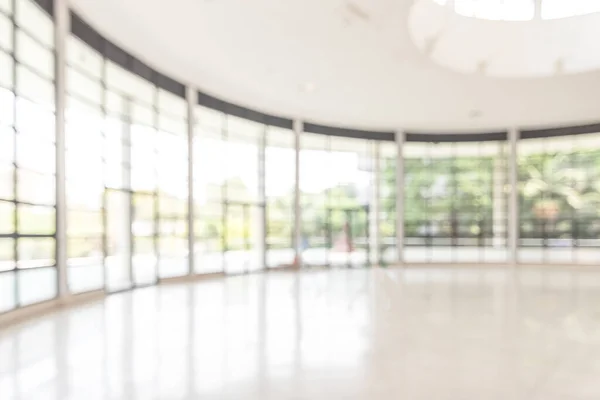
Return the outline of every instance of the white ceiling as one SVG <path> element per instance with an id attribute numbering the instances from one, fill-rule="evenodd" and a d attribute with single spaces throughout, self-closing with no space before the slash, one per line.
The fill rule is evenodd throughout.
<path id="1" fill-rule="evenodd" d="M 162 72 L 220 98 L 261 111 L 320 123 L 371 129 L 403 129 L 433 131 L 470 131 L 521 126 L 544 126 L 600 121 L 600 71 L 540 78 L 495 78 L 476 73 L 457 72 L 439 65 L 418 48 L 410 37 L 408 20 L 414 0 L 80 0 L 70 0 L 75 11 L 108 38 Z"/>

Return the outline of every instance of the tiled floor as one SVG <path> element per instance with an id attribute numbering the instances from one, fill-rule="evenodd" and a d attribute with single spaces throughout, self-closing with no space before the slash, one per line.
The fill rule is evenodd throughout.
<path id="1" fill-rule="evenodd" d="M 600 399 L 600 271 L 527 269 L 515 274 L 493 269 L 417 269 L 330 270 L 270 273 L 194 283 L 154 287 L 111 296 L 104 301 L 50 315 L 0 332 L 0 400 L 106 399 L 333 399 L 520 400 Z"/>

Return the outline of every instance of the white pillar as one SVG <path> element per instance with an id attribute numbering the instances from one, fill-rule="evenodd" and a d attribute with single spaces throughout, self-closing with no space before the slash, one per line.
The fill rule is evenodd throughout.
<path id="1" fill-rule="evenodd" d="M 266 167 L 265 169 L 266 146 L 267 126 L 265 125 L 259 139 L 258 164 L 258 175 L 259 197 L 259 206 L 258 231 L 259 232 L 257 245 L 259 253 L 259 269 L 266 269 L 267 267 L 266 251 L 267 221 L 266 182 L 265 175 Z"/>
<path id="2" fill-rule="evenodd" d="M 295 138 L 295 178 L 294 201 L 294 241 L 295 263 L 296 267 L 302 267 L 302 218 L 301 201 L 300 178 L 300 147 L 301 143 L 300 141 L 303 128 L 303 123 L 299 120 L 293 120 L 293 127 Z"/>
<path id="3" fill-rule="evenodd" d="M 380 264 L 380 209 L 379 205 L 380 199 L 380 183 L 381 179 L 380 166 L 380 159 L 379 144 L 377 141 L 373 141 L 371 146 L 372 166 L 372 178 L 369 203 L 369 232 L 370 264 L 373 266 Z"/>
<path id="4" fill-rule="evenodd" d="M 56 164 L 56 252 L 58 295 L 59 299 L 69 296 L 66 246 L 67 242 L 66 173 L 65 156 L 65 125 L 66 99 L 66 43 L 70 29 L 70 18 L 67 0 L 54 0 L 54 8 L 55 28 L 54 32 L 55 44 L 55 122 Z"/>
<path id="5" fill-rule="evenodd" d="M 131 172 L 132 158 L 131 138 L 132 112 L 132 98 L 126 97 L 122 110 L 123 121 L 121 135 L 122 133 L 122 143 L 121 147 L 123 164 L 121 168 L 122 179 L 124 191 L 126 195 L 126 203 L 128 207 L 124 224 L 124 236 L 122 240 L 128 256 L 128 274 L 130 287 L 135 287 L 135 278 L 133 264 L 134 251 L 133 218 L 134 208 L 132 196 L 132 176 Z M 160 258 L 157 258 L 157 266 L 158 276 L 160 276 Z"/>
<path id="6" fill-rule="evenodd" d="M 404 262 L 404 156 L 403 151 L 405 139 L 405 133 L 402 131 L 397 131 L 395 136 L 397 148 L 396 167 L 396 245 L 398 262 L 401 266 Z"/>
<path id="7" fill-rule="evenodd" d="M 194 181 L 194 130 L 196 122 L 195 119 L 195 105 L 197 102 L 197 93 L 196 89 L 188 85 L 186 88 L 187 112 L 187 124 L 188 146 L 188 265 L 188 275 L 193 275 L 195 270 L 195 232 L 194 227 L 195 222 Z"/>
<path id="8" fill-rule="evenodd" d="M 535 19 L 541 19 L 542 7 L 542 0 L 534 0 L 535 3 L 534 6 L 535 7 L 534 16 Z"/>
<path id="9" fill-rule="evenodd" d="M 518 249 L 519 223 L 518 184 L 518 169 L 517 146 L 519 138 L 519 132 L 517 128 L 511 128 L 508 135 L 509 145 L 508 157 L 509 169 L 509 185 L 510 189 L 508 213 L 508 263 L 514 266 L 518 261 L 517 253 Z"/>

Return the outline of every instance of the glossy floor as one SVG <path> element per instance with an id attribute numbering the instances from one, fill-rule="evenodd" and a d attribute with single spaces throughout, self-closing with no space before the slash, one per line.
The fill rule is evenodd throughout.
<path id="1" fill-rule="evenodd" d="M 107 297 L 104 301 L 56 313 L 0 332 L 0 396 L 1 400 L 58 399 L 392 399 L 503 399 L 599 399 L 600 391 L 600 273 L 593 271 L 523 270 L 515 275 L 500 269 L 391 269 L 276 272 L 193 283 L 153 287 Z"/>

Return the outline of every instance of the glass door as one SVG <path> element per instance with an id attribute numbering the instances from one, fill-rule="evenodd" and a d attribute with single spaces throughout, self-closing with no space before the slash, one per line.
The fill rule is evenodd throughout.
<path id="1" fill-rule="evenodd" d="M 369 246 L 369 217 L 367 208 L 348 210 L 349 222 L 349 233 L 352 245 L 352 251 L 350 259 L 350 266 L 355 267 L 364 267 L 369 266 L 370 247 Z"/>
<path id="2" fill-rule="evenodd" d="M 243 203 L 230 203 L 226 205 L 225 220 L 225 248 L 224 252 L 225 260 L 225 273 L 230 274 L 240 274 L 252 272 L 260 270 L 264 268 L 264 244 L 263 225 L 264 207 L 256 205 Z"/>
<path id="3" fill-rule="evenodd" d="M 133 288 L 132 269 L 131 204 L 131 194 L 128 190 L 116 189 L 107 189 L 105 193 L 106 200 L 106 257 L 105 261 L 106 275 L 106 290 L 109 292 L 116 292 Z"/>
<path id="4" fill-rule="evenodd" d="M 225 221 L 225 244 L 224 248 L 225 268 L 225 273 L 230 274 L 240 274 L 246 272 L 247 268 L 248 258 L 246 252 L 246 240 L 247 230 L 245 218 L 245 206 L 237 204 L 229 204 L 226 206 Z"/>
<path id="5" fill-rule="evenodd" d="M 133 218 L 131 228 L 133 238 L 132 249 L 132 277 L 134 286 L 147 286 L 157 283 L 157 263 L 156 210 L 156 199 L 154 194 L 150 193 L 140 193 L 138 192 L 133 194 L 133 201 L 132 206 Z"/>
<path id="6" fill-rule="evenodd" d="M 368 211 L 366 208 L 338 209 L 329 208 L 327 213 L 328 259 L 329 266 L 336 267 L 350 267 L 367 266 L 369 258 L 369 240 Z"/>

